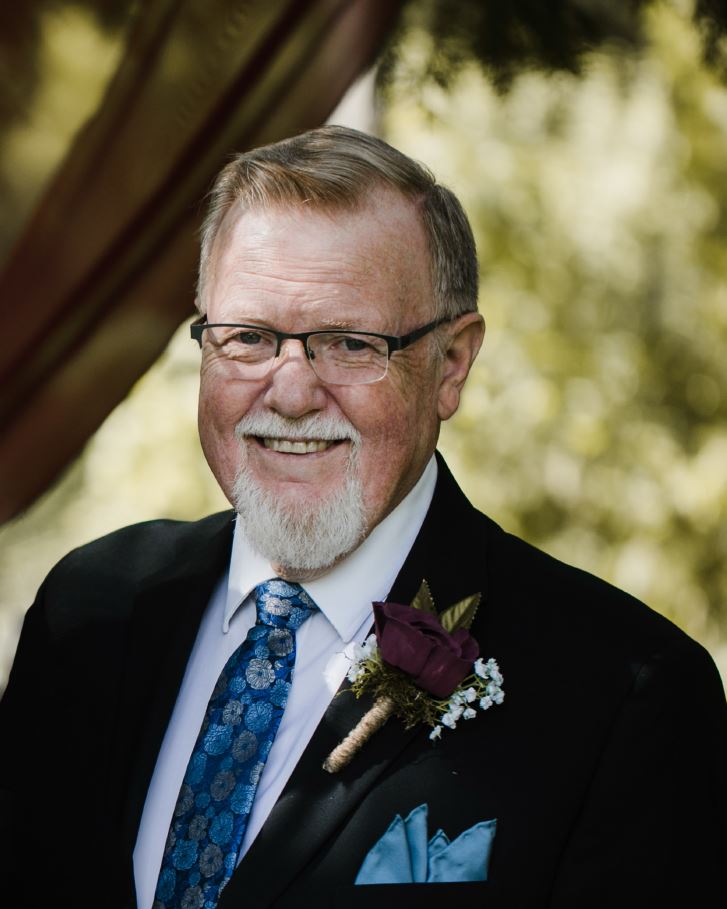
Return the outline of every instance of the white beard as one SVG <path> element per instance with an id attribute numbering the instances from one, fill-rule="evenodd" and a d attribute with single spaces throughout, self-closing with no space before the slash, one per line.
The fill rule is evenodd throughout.
<path id="1" fill-rule="evenodd" d="M 244 416 L 235 429 L 241 441 L 241 460 L 233 489 L 233 503 L 239 515 L 246 537 L 255 550 L 292 579 L 297 575 L 328 568 L 357 547 L 366 535 L 366 522 L 358 461 L 361 440 L 358 432 L 348 421 L 319 415 L 291 420 L 273 413 Z M 294 439 L 348 439 L 352 443 L 344 480 L 329 493 L 324 489 L 314 502 L 287 502 L 259 485 L 250 470 L 247 454 L 249 443 L 241 440 L 248 435 Z"/>

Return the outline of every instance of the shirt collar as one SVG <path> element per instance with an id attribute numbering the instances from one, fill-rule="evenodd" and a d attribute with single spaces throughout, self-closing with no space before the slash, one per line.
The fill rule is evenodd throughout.
<path id="1" fill-rule="evenodd" d="M 397 507 L 373 529 L 360 546 L 321 577 L 304 585 L 306 590 L 335 629 L 342 641 L 348 643 L 371 614 L 373 602 L 383 600 L 391 588 L 421 527 L 432 499 L 437 477 L 436 461 L 433 455 L 417 483 Z M 223 624 L 223 630 L 226 634 L 233 615 L 257 585 L 276 575 L 270 563 L 251 547 L 243 531 L 238 517 L 235 527 Z"/>

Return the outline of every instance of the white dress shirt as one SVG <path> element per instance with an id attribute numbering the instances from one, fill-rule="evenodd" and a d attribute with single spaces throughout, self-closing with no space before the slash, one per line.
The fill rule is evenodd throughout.
<path id="1" fill-rule="evenodd" d="M 296 659 L 288 702 L 261 777 L 239 856 L 243 856 L 266 820 L 351 664 L 343 651 L 364 640 L 373 622 L 372 602 L 383 600 L 390 590 L 423 523 L 433 495 L 438 470 L 433 456 L 418 482 L 402 502 L 371 533 L 355 551 L 320 578 L 303 585 L 320 609 L 296 632 Z M 277 575 L 268 562 L 250 547 L 238 521 L 235 528 L 229 573 L 220 580 L 205 611 L 158 757 L 145 803 L 134 852 L 134 871 L 139 909 L 151 909 L 169 826 L 182 782 L 212 691 L 225 664 L 257 620 L 253 592 L 258 584 Z"/>

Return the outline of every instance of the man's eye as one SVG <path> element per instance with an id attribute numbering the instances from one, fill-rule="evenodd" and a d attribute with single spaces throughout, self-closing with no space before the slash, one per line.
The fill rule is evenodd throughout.
<path id="1" fill-rule="evenodd" d="M 228 335 L 219 341 L 222 354 L 232 360 L 250 362 L 258 362 L 275 354 L 275 342 L 274 337 L 261 330 L 259 331 L 252 328 L 245 328 L 236 330 L 230 329 Z"/>
<path id="2" fill-rule="evenodd" d="M 347 336 L 343 336 L 339 339 L 338 344 L 343 351 L 349 353 L 362 352 L 371 350 L 372 346 L 368 342 L 361 338 Z"/>
<path id="3" fill-rule="evenodd" d="M 369 345 L 361 339 L 355 338 L 345 338 L 344 341 L 345 348 L 349 351 L 361 351 L 366 349 Z"/>
<path id="4" fill-rule="evenodd" d="M 235 334 L 232 340 L 247 346 L 256 345 L 262 343 L 264 339 L 262 335 L 258 332 L 252 331 L 244 331 Z"/>

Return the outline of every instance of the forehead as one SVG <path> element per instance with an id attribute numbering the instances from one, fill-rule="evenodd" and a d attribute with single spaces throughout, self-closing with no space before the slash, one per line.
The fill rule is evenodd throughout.
<path id="1" fill-rule="evenodd" d="M 362 302 L 376 296 L 427 312 L 432 309 L 430 261 L 426 237 L 418 210 L 412 202 L 392 191 L 378 190 L 371 193 L 363 204 L 353 209 L 322 210 L 301 204 L 228 212 L 213 249 L 209 280 L 208 306 L 244 304 L 250 292 L 274 302 L 278 298 L 313 306 L 317 299 L 353 304 L 360 298 Z"/>

